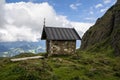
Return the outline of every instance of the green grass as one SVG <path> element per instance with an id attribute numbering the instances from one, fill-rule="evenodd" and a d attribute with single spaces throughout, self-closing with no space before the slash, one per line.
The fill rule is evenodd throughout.
<path id="1" fill-rule="evenodd" d="M 43 59 L 28 60 L 24 61 L 16 62 L 12 62 L 11 63 L 10 58 L 1 58 L 0 61 L 0 78 L 4 80 L 120 80 L 120 57 L 112 57 L 107 55 L 111 55 L 111 51 L 109 51 L 109 49 L 112 47 L 109 47 L 108 52 L 104 50 L 104 53 L 103 51 L 98 53 L 99 52 L 84 51 L 80 51 L 78 50 L 75 55 L 67 56 L 60 56 L 55 57 L 55 56 Z M 15 57 L 19 57 L 22 55 L 22 57 L 30 56 L 33 55 L 31 56 L 41 55 L 41 54 L 28 54 L 29 53 L 25 54 L 21 54 Z"/>

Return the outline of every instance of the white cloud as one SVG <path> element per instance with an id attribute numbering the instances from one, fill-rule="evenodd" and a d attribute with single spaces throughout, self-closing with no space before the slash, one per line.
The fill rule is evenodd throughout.
<path id="1" fill-rule="evenodd" d="M 72 26 L 74 26 L 77 31 L 80 35 L 82 37 L 85 32 L 93 25 L 93 23 L 89 23 L 79 22 L 71 22 Z M 82 32 L 83 33 L 80 32 L 81 30 Z"/>
<path id="2" fill-rule="evenodd" d="M 111 2 L 111 0 L 103 0 L 104 4 L 112 3 Z"/>
<path id="3" fill-rule="evenodd" d="M 100 10 L 101 13 L 106 11 L 108 8 L 105 8 L 103 9 Z"/>
<path id="4" fill-rule="evenodd" d="M 94 7 L 97 8 L 103 7 L 103 5 L 102 4 L 98 4 Z"/>
<path id="5" fill-rule="evenodd" d="M 71 4 L 70 7 L 71 9 L 76 10 L 78 8 L 73 4 Z"/>
<path id="6" fill-rule="evenodd" d="M 74 22 L 69 21 L 66 16 L 60 15 L 58 15 L 55 11 L 53 7 L 46 2 L 40 3 L 35 3 L 27 2 L 29 3 L 24 2 L 12 3 L 5 3 L 4 5 L 4 0 L 0 5 L 0 23 L 4 23 L 5 24 L 0 24 L 0 41 L 37 41 L 41 36 L 42 31 L 43 27 L 43 19 L 46 18 L 46 25 L 50 26 L 54 26 L 69 27 L 73 27 L 77 28 L 78 33 L 79 33 L 81 37 L 85 31 L 90 27 L 92 23 L 88 23 Z M 2 18 L 4 19 L 1 19 Z"/>
<path id="7" fill-rule="evenodd" d="M 4 11 L 4 7 L 5 1 L 4 0 L 0 0 L 0 25 L 2 28 L 4 23 L 5 25 L 4 14 L 5 14 Z"/>
<path id="8" fill-rule="evenodd" d="M 77 4 L 70 4 L 70 8 L 74 10 L 77 10 L 78 8 L 81 4 L 79 3 L 75 3 Z"/>
<path id="9" fill-rule="evenodd" d="M 31 28 L 21 27 L 19 28 L 15 26 L 11 25 L 6 25 L 5 27 L 7 28 L 4 30 L 5 29 L 1 30 L 0 31 L 0 37 L 1 35 L 0 40 L 3 41 L 24 41 L 22 40 L 27 41 L 37 41 L 37 38 L 41 35 L 36 35 L 37 34 L 33 32 L 32 32 Z M 34 35 L 32 34 L 36 34 Z M 38 34 L 39 34 L 39 33 L 38 32 Z"/>
<path id="10" fill-rule="evenodd" d="M 94 12 L 92 11 L 88 12 L 91 14 L 94 14 Z"/>
<path id="11" fill-rule="evenodd" d="M 93 17 L 88 17 L 84 19 L 88 20 L 92 21 L 96 19 Z"/>

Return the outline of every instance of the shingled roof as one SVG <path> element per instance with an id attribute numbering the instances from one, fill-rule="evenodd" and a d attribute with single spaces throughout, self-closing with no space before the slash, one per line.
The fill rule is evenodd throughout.
<path id="1" fill-rule="evenodd" d="M 78 34 L 74 28 L 65 28 L 51 27 L 44 27 L 43 30 L 41 39 L 44 40 L 81 40 L 80 36 Z"/>

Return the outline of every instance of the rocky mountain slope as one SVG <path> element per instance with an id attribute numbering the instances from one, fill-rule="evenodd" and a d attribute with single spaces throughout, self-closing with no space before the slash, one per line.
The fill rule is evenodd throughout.
<path id="1" fill-rule="evenodd" d="M 104 17 L 99 18 L 96 22 L 95 25 L 92 26 L 84 35 L 82 39 L 81 50 L 84 50 L 92 48 L 92 46 L 99 45 L 101 45 L 102 42 L 102 46 L 100 47 L 103 47 L 107 45 L 110 45 L 114 50 L 115 55 L 120 55 L 120 0 L 117 0 L 117 3 L 110 8 L 103 16 Z"/>

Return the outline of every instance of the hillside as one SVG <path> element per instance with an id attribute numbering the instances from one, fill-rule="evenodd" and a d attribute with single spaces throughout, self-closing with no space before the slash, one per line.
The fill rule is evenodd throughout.
<path id="1" fill-rule="evenodd" d="M 82 39 L 81 50 L 84 50 L 89 49 L 87 50 L 96 49 L 92 51 L 96 51 L 100 52 L 102 47 L 103 50 L 103 48 L 106 49 L 109 47 L 114 50 L 114 54 L 116 55 L 120 55 L 120 0 L 117 0 L 117 3 L 110 8 L 103 16 L 104 17 L 99 18 L 96 22 L 95 25 L 90 28 L 84 35 Z"/>
<path id="2" fill-rule="evenodd" d="M 0 79 L 5 80 L 120 80 L 120 57 L 115 57 L 107 56 L 110 54 L 100 54 L 84 52 L 79 51 L 78 50 L 77 55 L 69 56 L 60 56 L 58 57 L 56 56 L 43 59 L 27 60 L 26 61 L 12 62 L 11 63 L 10 58 L 6 58 L 0 59 Z M 25 53 L 11 58 L 19 57 L 34 56 L 35 56 L 35 54 L 30 53 Z M 41 55 L 42 54 L 37 54 L 37 55 Z"/>

